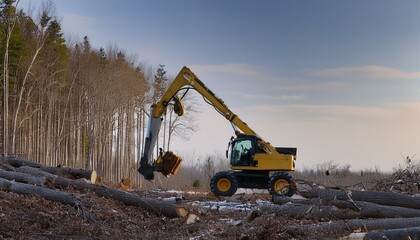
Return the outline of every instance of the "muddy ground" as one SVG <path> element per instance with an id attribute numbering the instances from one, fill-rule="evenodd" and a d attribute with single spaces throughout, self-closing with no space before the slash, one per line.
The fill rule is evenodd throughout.
<path id="1" fill-rule="evenodd" d="M 268 194 L 263 193 L 243 194 L 238 194 L 228 198 L 220 198 L 206 192 L 190 194 L 186 193 L 158 191 L 153 190 L 134 192 L 142 196 L 168 200 L 178 199 L 177 205 L 185 207 L 191 212 L 195 213 L 200 219 L 196 222 L 188 225 L 185 219 L 180 218 L 170 219 L 134 206 L 127 206 L 117 201 L 98 197 L 91 193 L 77 193 L 88 211 L 83 213 L 72 207 L 35 196 L 26 196 L 13 193 L 0 191 L 0 239 L 336 239 L 338 235 L 331 233 L 303 233 L 299 235 L 291 235 L 283 229 L 288 225 L 307 223 L 312 220 L 299 220 L 265 214 L 248 223 L 240 223 L 247 215 L 252 207 L 263 202 L 270 201 Z M 85 214 L 89 214 L 92 218 L 88 221 Z"/>

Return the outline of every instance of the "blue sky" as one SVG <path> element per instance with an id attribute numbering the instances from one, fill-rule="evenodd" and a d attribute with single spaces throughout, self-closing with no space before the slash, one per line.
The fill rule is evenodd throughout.
<path id="1" fill-rule="evenodd" d="M 420 39 L 420 1 L 316 1 L 262 1 L 240 0 L 223 1 L 169 0 L 140 1 L 132 0 L 119 1 L 103 0 L 54 0 L 64 30 L 69 37 L 82 39 L 86 34 L 95 48 L 106 47 L 113 44 L 136 56 L 138 60 L 153 66 L 164 63 L 169 74 L 174 75 L 185 65 L 189 66 L 199 77 L 261 136 L 275 145 L 298 147 L 299 159 L 297 163 L 300 168 L 310 168 L 327 161 L 333 161 L 341 165 L 350 164 L 353 169 L 376 168 L 387 171 L 403 162 L 401 155 L 420 156 Z M 175 149 L 186 154 L 194 150 L 198 156 L 224 151 L 231 132 L 230 125 L 211 108 L 203 105 L 199 131 L 187 142 L 174 143 Z M 20 6 L 26 8 L 29 2 L 38 5 L 41 1 L 21 0 Z"/>

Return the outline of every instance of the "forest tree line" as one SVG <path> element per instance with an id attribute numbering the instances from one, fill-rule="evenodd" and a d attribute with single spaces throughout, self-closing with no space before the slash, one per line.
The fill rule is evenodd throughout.
<path id="1" fill-rule="evenodd" d="M 156 71 L 152 67 L 137 63 L 135 59 L 116 46 L 94 49 L 87 36 L 78 42 L 68 42 L 63 35 L 62 27 L 55 14 L 53 3 L 45 4 L 35 14 L 26 12 L 18 7 L 16 0 L 2 0 L 0 4 L 0 48 L 2 112 L 1 150 L 3 155 L 15 155 L 53 166 L 63 166 L 94 169 L 107 181 L 117 182 L 122 178 L 138 179 L 137 164 L 141 154 L 147 120 L 148 109 L 151 103 L 158 100 L 171 80 L 167 77 L 163 65 L 159 65 Z M 166 140 L 182 131 L 195 131 L 194 118 L 179 119 L 168 114 L 169 118 L 164 127 Z M 168 149 L 170 139 L 162 144 Z"/>

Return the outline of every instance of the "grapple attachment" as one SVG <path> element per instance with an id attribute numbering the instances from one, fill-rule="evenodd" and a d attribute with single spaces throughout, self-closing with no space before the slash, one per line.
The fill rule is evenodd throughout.
<path id="1" fill-rule="evenodd" d="M 154 180 L 154 174 L 155 168 L 146 162 L 146 163 L 140 165 L 138 172 L 143 175 L 145 179 L 150 181 L 153 180 Z"/>
<path id="2" fill-rule="evenodd" d="M 182 161 L 182 158 L 176 155 L 171 151 L 167 151 L 160 157 L 156 160 L 156 165 L 158 165 L 161 171 L 165 176 L 170 175 L 168 174 L 174 175 L 177 173 Z"/>

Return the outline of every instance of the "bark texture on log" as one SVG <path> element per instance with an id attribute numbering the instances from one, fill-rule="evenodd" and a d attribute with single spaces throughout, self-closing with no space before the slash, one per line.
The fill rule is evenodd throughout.
<path id="1" fill-rule="evenodd" d="M 322 199 L 295 199 L 288 197 L 280 196 L 274 198 L 273 202 L 277 204 L 282 204 L 282 206 L 276 206 L 268 205 L 260 208 L 265 211 L 275 212 L 279 215 L 286 215 L 296 217 L 310 216 L 316 218 L 320 218 L 331 217 L 339 219 L 366 218 L 389 218 L 412 217 L 420 217 L 420 210 L 418 209 L 382 205 L 368 202 L 358 201 L 333 200 L 329 201 L 322 201 Z"/>
<path id="2" fill-rule="evenodd" d="M 81 190 L 90 190 L 100 197 L 105 197 L 113 199 L 121 202 L 128 205 L 132 205 L 144 208 L 162 215 L 169 217 L 176 217 L 180 216 L 178 213 L 178 208 L 173 204 L 153 199 L 141 197 L 137 195 L 129 193 L 112 188 L 101 186 L 95 185 L 88 182 L 70 179 L 58 176 L 50 173 L 44 172 L 39 169 L 26 166 L 22 166 L 24 167 L 17 168 L 17 171 L 37 176 L 42 176 L 46 177 L 49 182 L 55 186 L 65 188 L 72 187 Z"/>
<path id="3" fill-rule="evenodd" d="M 410 228 L 405 228 L 393 229 L 377 231 L 371 231 L 366 234 L 367 239 L 375 240 L 392 239 L 402 239 L 419 240 L 420 238 L 420 227 L 412 227 Z"/>
<path id="4" fill-rule="evenodd" d="M 30 160 L 20 159 L 13 157 L 6 157 L 4 161 L 14 167 L 28 166 L 36 168 L 40 168 L 42 165 L 42 164 L 31 161 Z"/>
<path id="5" fill-rule="evenodd" d="M 311 189 L 300 192 L 303 197 L 310 198 L 320 198 L 325 201 L 330 201 L 335 199 L 344 200 L 364 201 L 378 204 L 383 205 L 396 206 L 410 208 L 420 209 L 420 197 L 417 197 L 405 194 L 385 192 L 354 191 L 348 191 L 332 189 L 319 189 L 315 190 Z"/>
<path id="6" fill-rule="evenodd" d="M 416 227 L 420 226 L 420 216 L 415 218 L 401 218 L 379 219 L 368 219 L 370 220 L 357 219 L 334 221 L 314 224 L 304 225 L 292 225 L 287 227 L 288 231 L 297 233 L 302 231 L 307 232 L 331 232 L 333 231 L 338 232 L 360 230 L 360 229 L 369 231 L 373 230 L 386 229 L 390 229 L 407 228 Z"/>
<path id="7" fill-rule="evenodd" d="M 38 195 L 48 200 L 57 201 L 72 206 L 76 206 L 80 205 L 80 200 L 78 199 L 71 193 L 50 189 L 38 186 L 11 181 L 1 178 L 0 179 L 0 190 L 12 192 L 25 195 Z"/>
<path id="8" fill-rule="evenodd" d="M 59 202 L 69 205 L 75 208 L 77 212 L 77 216 L 83 217 L 86 220 L 90 222 L 92 221 L 95 222 L 96 220 L 94 216 L 89 212 L 79 198 L 77 198 L 74 194 L 67 192 L 51 189 L 34 185 L 11 181 L 1 178 L 0 179 L 0 191 L 8 191 L 19 194 L 26 195 L 36 195 L 41 197 L 47 200 Z"/>
<path id="9" fill-rule="evenodd" d="M 178 217 L 182 214 L 179 213 L 187 210 L 185 209 L 179 210 L 175 205 L 165 202 L 149 198 L 141 197 L 135 194 L 130 193 L 121 191 L 115 189 L 102 186 L 97 186 L 94 190 L 95 194 L 101 197 L 111 198 L 119 201 L 127 205 L 131 205 L 141 207 L 157 213 L 169 217 Z"/>
<path id="10" fill-rule="evenodd" d="M 7 157 L 6 162 L 10 164 L 12 166 L 18 168 L 18 167 L 27 166 L 41 169 L 42 171 L 62 176 L 69 177 L 73 179 L 84 178 L 89 179 L 91 178 L 92 170 L 80 169 L 71 168 L 65 167 L 52 167 L 48 166 L 28 160 L 24 159 L 17 158 L 11 157 Z"/>
<path id="11" fill-rule="evenodd" d="M 82 180 L 75 180 L 59 176 L 46 172 L 45 172 L 38 168 L 35 168 L 27 166 L 23 166 L 18 168 L 15 170 L 21 173 L 25 173 L 30 175 L 37 176 L 45 177 L 49 183 L 56 187 L 66 188 L 70 187 L 74 187 L 81 190 L 87 190 L 92 189 L 96 186 L 88 182 L 86 182 Z"/>
<path id="12" fill-rule="evenodd" d="M 333 206 L 329 205 L 312 205 L 296 203 L 289 203 L 281 205 L 265 205 L 259 206 L 259 210 L 263 212 L 274 213 L 278 216 L 286 216 L 299 219 L 305 218 L 318 219 L 350 219 L 357 218 L 361 216 L 360 212 L 355 211 L 346 209 L 339 209 Z"/>
<path id="13" fill-rule="evenodd" d="M 46 178 L 42 176 L 35 176 L 28 174 L 17 172 L 11 172 L 1 169 L 0 170 L 0 178 L 6 179 L 9 180 L 13 180 L 17 182 L 25 183 L 40 186 L 44 186 L 45 182 L 46 182 Z"/>

